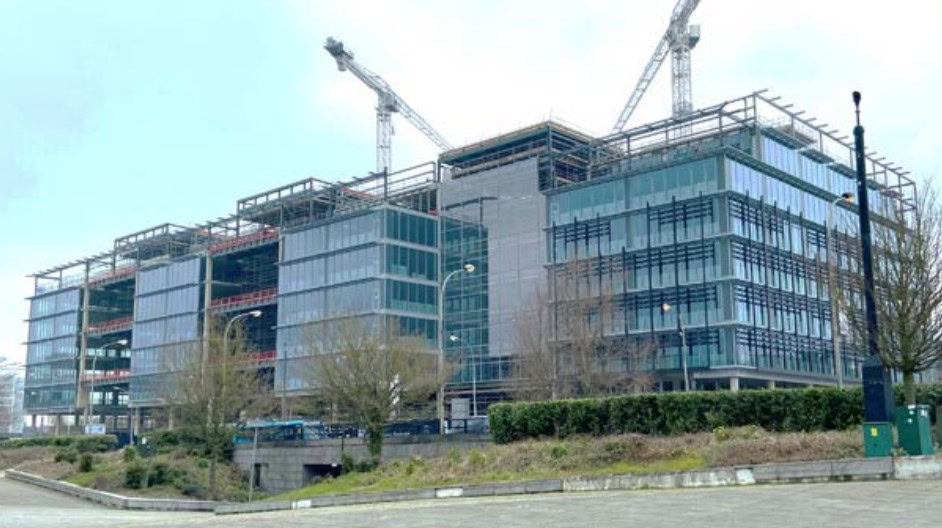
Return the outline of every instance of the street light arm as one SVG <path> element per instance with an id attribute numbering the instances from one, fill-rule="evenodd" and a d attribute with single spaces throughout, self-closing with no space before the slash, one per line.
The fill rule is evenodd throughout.
<path id="1" fill-rule="evenodd" d="M 473 273 L 475 269 L 474 264 L 466 263 L 461 267 L 447 274 L 441 284 L 438 294 L 438 357 L 437 365 L 438 367 L 438 377 L 443 378 L 444 366 L 444 299 L 445 289 L 450 279 L 459 272 Z M 439 423 L 439 434 L 444 434 L 444 379 L 440 379 L 440 383 L 437 398 L 437 411 Z"/>

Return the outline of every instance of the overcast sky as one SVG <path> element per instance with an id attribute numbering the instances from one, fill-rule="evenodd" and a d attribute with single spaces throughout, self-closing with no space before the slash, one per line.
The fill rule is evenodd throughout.
<path id="1" fill-rule="evenodd" d="M 454 145 L 469 143 L 553 116 L 592 134 L 608 133 L 665 28 L 675 0 L 339 2 L 316 1 L 85 1 L 0 0 L 0 267 L 0 356 L 23 359 L 31 272 L 110 248 L 115 237 L 166 222 L 190 224 L 233 213 L 236 199 L 311 175 L 333 180 L 363 174 L 374 167 L 374 94 L 348 73 L 340 73 L 322 45 L 327 36 L 340 37 L 361 63 L 381 75 Z M 868 145 L 911 171 L 916 179 L 929 179 L 942 173 L 940 123 L 942 2 L 928 0 L 899 2 L 836 0 L 703 0 L 691 22 L 701 24 L 702 40 L 693 52 L 693 98 L 697 107 L 765 89 L 848 134 L 852 125 L 851 90 L 861 90 Z M 434 159 L 435 147 L 398 117 L 392 151 L 394 168 Z M 669 63 L 649 89 L 630 125 L 668 116 L 670 109 Z"/>

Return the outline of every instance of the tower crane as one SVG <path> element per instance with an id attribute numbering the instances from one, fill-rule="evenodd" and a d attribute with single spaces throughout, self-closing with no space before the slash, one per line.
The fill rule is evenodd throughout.
<path id="1" fill-rule="evenodd" d="M 392 113 L 397 112 L 404 117 L 442 150 L 448 150 L 453 147 L 426 121 L 401 98 L 394 91 L 384 79 L 355 61 L 353 53 L 344 47 L 343 42 L 329 37 L 324 47 L 336 60 L 339 71 L 349 71 L 377 94 L 378 100 L 376 108 L 376 156 L 377 172 L 389 171 L 391 163 L 391 140 L 394 131 L 391 120 Z"/>
<path id="2" fill-rule="evenodd" d="M 667 56 L 669 51 L 672 55 L 672 116 L 679 117 L 691 113 L 693 109 L 691 83 L 691 51 L 699 41 L 700 30 L 698 25 L 688 25 L 689 18 L 701 0 L 678 0 L 673 10 L 668 28 L 656 47 L 654 53 L 645 67 L 636 86 L 613 128 L 612 133 L 621 132 L 660 68 Z"/>

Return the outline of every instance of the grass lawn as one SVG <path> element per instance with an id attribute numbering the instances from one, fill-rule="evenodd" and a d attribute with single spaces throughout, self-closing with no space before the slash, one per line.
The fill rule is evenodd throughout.
<path id="1" fill-rule="evenodd" d="M 337 478 L 329 478 L 296 490 L 269 498 L 273 500 L 295 500 L 325 495 L 376 492 L 454 485 L 576 476 L 665 473 L 734 465 L 856 457 L 863 456 L 862 438 L 858 429 L 836 432 L 770 434 L 756 426 L 669 437 L 651 437 L 640 435 L 624 435 L 601 437 L 580 437 L 563 440 L 531 440 L 462 452 L 454 448 L 446 456 L 426 459 L 396 460 L 385 462 L 372 471 L 347 473 Z"/>

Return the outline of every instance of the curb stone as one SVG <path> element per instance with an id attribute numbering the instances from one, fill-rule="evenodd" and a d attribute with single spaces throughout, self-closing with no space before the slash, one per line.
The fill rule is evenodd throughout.
<path id="1" fill-rule="evenodd" d="M 192 511 L 212 512 L 226 504 L 221 502 L 165 499 L 156 499 L 124 496 L 83 487 L 71 483 L 49 479 L 28 473 L 9 469 L 4 472 L 5 478 L 19 482 L 25 483 L 73 496 L 110 507 L 125 510 L 174 511 Z"/>

